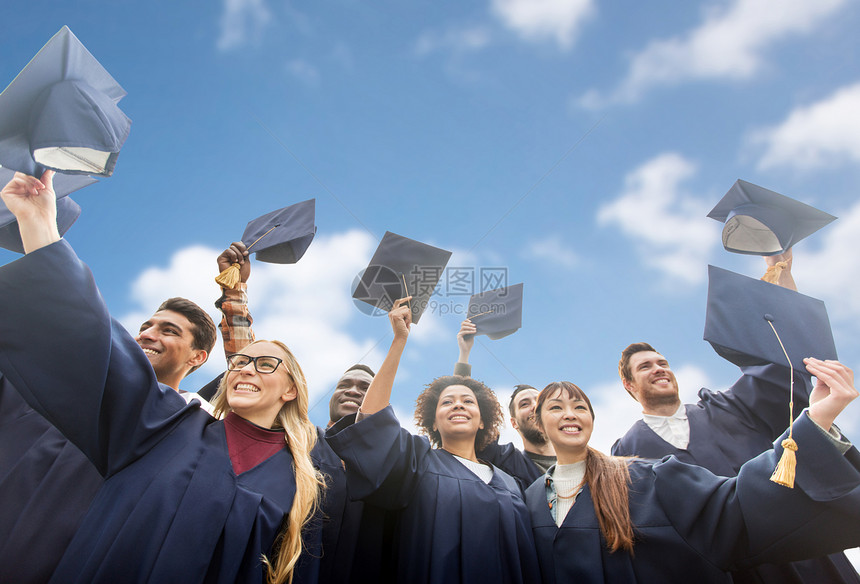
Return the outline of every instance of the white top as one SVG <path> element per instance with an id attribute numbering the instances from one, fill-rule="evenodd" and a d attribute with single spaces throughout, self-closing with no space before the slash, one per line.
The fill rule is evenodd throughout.
<path id="1" fill-rule="evenodd" d="M 556 506 L 556 522 L 557 526 L 561 526 L 562 522 L 573 505 L 578 494 L 581 490 L 581 484 L 585 475 L 586 467 L 586 460 L 565 465 L 557 464 L 554 468 L 552 477 L 557 497 Z"/>
<path id="2" fill-rule="evenodd" d="M 201 409 L 214 416 L 214 406 L 207 400 L 198 394 L 179 389 L 177 391 L 182 398 L 189 404 L 193 401 L 199 402 Z"/>
<path id="3" fill-rule="evenodd" d="M 461 462 L 464 466 L 475 474 L 487 485 L 492 480 L 493 474 L 493 468 L 485 464 L 478 462 L 474 462 L 468 459 L 455 455 L 453 455 L 455 459 Z"/>
<path id="4" fill-rule="evenodd" d="M 643 414 L 643 420 L 657 435 L 676 448 L 681 449 L 686 449 L 689 443 L 690 435 L 689 421 L 686 415 L 686 410 L 684 404 L 681 404 L 676 412 L 670 416 L 662 416 Z"/>

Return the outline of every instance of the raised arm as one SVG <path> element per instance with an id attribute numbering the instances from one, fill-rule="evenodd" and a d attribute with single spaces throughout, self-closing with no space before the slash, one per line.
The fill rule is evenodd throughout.
<path id="1" fill-rule="evenodd" d="M 25 400 L 86 454 L 104 475 L 125 465 L 153 446 L 161 432 L 167 431 L 172 416 L 185 405 L 177 393 L 161 391 L 148 360 L 138 345 L 122 326 L 111 319 L 89 269 L 78 259 L 69 245 L 58 237 L 55 220 L 55 197 L 51 187 L 51 175 L 47 172 L 42 181 L 17 174 L 0 194 L 9 208 L 16 216 L 27 254 L 0 269 L 0 370 L 15 386 Z"/>
<path id="2" fill-rule="evenodd" d="M 809 362 L 809 370 L 822 377 L 812 397 L 814 404 L 794 422 L 793 435 L 798 445 L 795 487 L 791 489 L 772 482 L 770 477 L 782 453 L 781 440 L 773 448 L 743 465 L 737 478 L 729 479 L 716 478 L 700 468 L 684 465 L 671 457 L 653 467 L 662 506 L 686 542 L 704 552 L 725 569 L 762 563 L 785 562 L 820 556 L 860 545 L 860 524 L 856 510 L 860 499 L 860 469 L 852 463 L 856 456 L 847 457 L 842 454 L 851 445 L 838 441 L 826 432 L 835 418 L 857 395 L 851 370 L 836 362 Z"/>
<path id="3" fill-rule="evenodd" d="M 3 201 L 17 219 L 25 253 L 29 253 L 60 240 L 60 236 L 57 225 L 57 212 L 56 197 L 53 187 L 53 170 L 47 170 L 40 179 L 17 172 L 12 179 L 0 192 Z"/>
<path id="4" fill-rule="evenodd" d="M 457 338 L 459 353 L 458 361 L 455 365 L 453 374 L 468 377 L 471 377 L 471 366 L 469 363 L 469 357 L 475 341 L 476 325 L 467 319 L 461 323 L 461 327 L 458 333 Z"/>
<path id="5" fill-rule="evenodd" d="M 240 351 L 246 346 L 254 341 L 254 334 L 251 328 L 253 321 L 249 311 L 247 292 L 247 282 L 250 276 L 251 264 L 249 253 L 242 241 L 233 243 L 218 256 L 217 262 L 220 273 L 234 264 L 239 264 L 240 281 L 235 288 L 221 286 L 222 296 L 214 304 L 223 315 L 219 326 L 222 336 L 225 354 L 229 356 Z"/>
<path id="6" fill-rule="evenodd" d="M 394 381 L 399 364 L 409 333 L 409 328 L 412 322 L 411 315 L 411 309 L 406 304 L 412 297 L 411 296 L 396 301 L 388 316 L 394 333 L 394 338 L 386 356 L 376 375 L 371 382 L 361 406 L 360 411 L 362 415 L 371 415 L 378 412 L 388 406 Z"/>
<path id="7" fill-rule="evenodd" d="M 728 403 L 735 406 L 739 415 L 753 425 L 764 424 L 768 429 L 770 438 L 776 438 L 785 428 L 787 417 L 788 392 L 791 378 L 789 368 L 782 365 L 747 366 L 742 368 L 743 376 L 724 394 Z M 762 280 L 796 291 L 797 287 L 791 273 L 793 254 L 790 248 L 784 254 L 764 257 L 768 269 Z M 795 363 L 794 387 L 795 413 L 809 405 L 809 396 L 812 389 L 811 379 L 802 369 L 799 363 Z"/>
<path id="8" fill-rule="evenodd" d="M 854 378 L 853 371 L 838 361 L 829 360 L 825 361 L 807 357 L 804 361 L 809 372 L 816 377 L 816 384 L 810 396 L 809 417 L 820 427 L 829 431 L 834 421 L 850 402 L 857 398 L 858 392 L 854 385 Z"/>

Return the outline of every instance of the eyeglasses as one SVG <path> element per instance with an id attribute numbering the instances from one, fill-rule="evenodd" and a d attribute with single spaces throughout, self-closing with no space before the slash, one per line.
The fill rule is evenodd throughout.
<path id="1" fill-rule="evenodd" d="M 275 372 L 279 366 L 283 363 L 282 359 L 272 356 L 264 356 L 252 357 L 247 355 L 237 353 L 227 357 L 227 368 L 230 372 L 242 369 L 252 362 L 256 371 L 262 374 L 270 374 Z"/>

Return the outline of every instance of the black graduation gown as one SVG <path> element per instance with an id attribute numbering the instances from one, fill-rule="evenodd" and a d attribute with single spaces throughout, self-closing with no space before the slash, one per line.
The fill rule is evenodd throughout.
<path id="1" fill-rule="evenodd" d="M 259 584 L 264 576 L 260 556 L 268 552 L 292 503 L 296 488 L 291 455 L 286 448 L 238 477 L 232 470 L 223 425 L 193 404 L 187 404 L 174 390 L 158 384 L 147 358 L 123 327 L 111 319 L 88 270 L 64 240 L 35 251 L 0 269 L 0 368 L 28 402 L 86 454 L 106 479 L 50 580 L 57 583 L 174 582 L 245 582 Z M 303 573 L 315 578 L 318 562 L 305 558 Z"/>
<path id="2" fill-rule="evenodd" d="M 538 567 L 526 509 L 516 481 L 496 468 L 491 482 L 486 484 L 445 450 L 432 449 L 426 437 L 413 436 L 401 427 L 389 407 L 355 424 L 353 416 L 344 418 L 328 430 L 326 437 L 333 450 L 345 461 L 350 494 L 369 503 L 399 512 L 394 538 L 397 582 L 445 584 L 486 581 L 497 584 L 539 581 Z"/>
<path id="3" fill-rule="evenodd" d="M 0 374 L 0 581 L 18 584 L 39 584 L 48 580 L 66 549 L 103 480 L 91 462 L 52 425 L 26 404 L 8 380 Z"/>
<path id="4" fill-rule="evenodd" d="M 486 461 L 501 469 L 514 478 L 523 492 L 536 480 L 543 475 L 543 471 L 524 453 L 518 449 L 511 443 L 501 445 L 497 442 L 493 442 L 477 454 L 479 459 Z"/>
<path id="5" fill-rule="evenodd" d="M 685 464 L 670 456 L 660 462 L 636 460 L 630 462 L 629 508 L 634 526 L 634 555 L 621 551 L 610 553 L 599 530 L 590 491 L 586 485 L 559 529 L 549 513 L 544 479 L 536 482 L 526 492 L 544 584 L 574 582 L 578 584 L 727 583 L 732 581 L 726 570 L 766 562 L 779 562 L 823 554 L 860 543 L 860 454 L 853 448 L 844 457 L 805 414 L 795 424 L 794 437 L 799 446 L 795 489 L 785 488 L 768 480 L 782 452 L 780 445 L 747 463 L 736 478 L 718 477 L 699 467 Z"/>
<path id="6" fill-rule="evenodd" d="M 325 440 L 325 429 L 318 427 L 318 442 L 311 454 L 317 467 L 326 478 L 326 489 L 319 513 L 322 518 L 322 550 L 319 583 L 377 584 L 394 581 L 390 555 L 391 548 L 392 514 L 381 508 L 349 498 L 345 469 L 341 460 Z"/>
<path id="7" fill-rule="evenodd" d="M 704 388 L 699 391 L 700 402 L 685 406 L 690 428 L 690 440 L 687 449 L 678 449 L 661 438 L 642 420 L 637 421 L 627 433 L 613 445 L 612 454 L 620 456 L 635 456 L 658 459 L 671 455 L 684 462 L 701 466 L 720 476 L 735 476 L 744 463 L 772 446 L 772 441 L 781 434 L 787 424 L 788 415 L 788 388 L 790 384 L 790 374 L 787 368 L 775 365 L 742 367 L 743 376 L 726 392 L 713 392 Z M 827 556 L 784 565 L 764 565 L 734 573 L 735 583 L 797 584 L 860 583 L 860 577 L 842 552 Z M 795 374 L 795 412 L 807 406 L 811 385 L 808 375 Z"/>

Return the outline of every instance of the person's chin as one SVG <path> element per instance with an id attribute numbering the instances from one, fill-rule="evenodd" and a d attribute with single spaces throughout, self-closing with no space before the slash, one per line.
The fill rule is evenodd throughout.
<path id="1" fill-rule="evenodd" d="M 337 410 L 338 419 L 356 414 L 359 410 L 359 406 L 342 406 Z"/>

